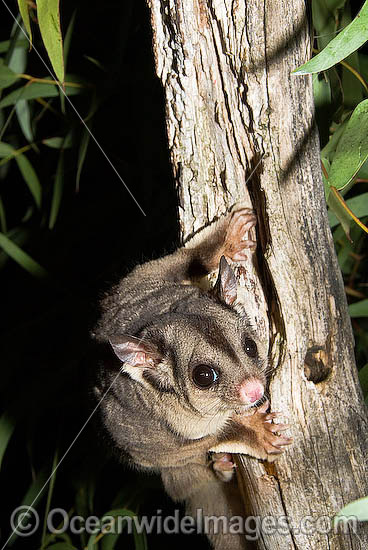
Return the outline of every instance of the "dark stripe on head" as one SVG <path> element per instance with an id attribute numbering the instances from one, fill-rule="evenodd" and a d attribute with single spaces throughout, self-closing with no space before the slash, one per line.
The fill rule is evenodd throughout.
<path id="1" fill-rule="evenodd" d="M 162 393 L 176 394 L 174 387 L 161 379 L 159 375 L 147 369 L 144 369 L 142 375 L 143 378 L 153 387 L 158 391 Z"/>
<path id="2" fill-rule="evenodd" d="M 216 349 L 227 355 L 231 361 L 238 361 L 238 355 L 226 337 L 223 333 L 224 331 L 220 325 L 211 317 L 207 315 L 196 314 L 188 316 L 185 321 L 193 326 L 199 332 L 212 348 Z"/>

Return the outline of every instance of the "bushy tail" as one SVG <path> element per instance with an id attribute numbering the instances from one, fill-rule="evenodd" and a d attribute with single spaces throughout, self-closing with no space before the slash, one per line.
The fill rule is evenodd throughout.
<path id="1" fill-rule="evenodd" d="M 197 465 L 195 467 L 171 468 L 162 473 L 162 478 L 167 492 L 175 501 L 185 501 L 186 514 L 196 520 L 198 534 L 206 534 L 215 550 L 245 550 L 249 547 L 242 531 L 244 527 L 244 511 L 241 496 L 235 479 L 228 482 L 221 481 L 210 468 Z"/>

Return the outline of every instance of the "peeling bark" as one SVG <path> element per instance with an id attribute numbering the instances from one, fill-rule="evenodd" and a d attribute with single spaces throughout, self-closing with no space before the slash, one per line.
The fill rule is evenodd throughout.
<path id="1" fill-rule="evenodd" d="M 240 199 L 256 209 L 259 221 L 257 260 L 239 267 L 239 274 L 243 273 L 243 299 L 249 308 L 252 318 L 269 349 L 275 371 L 269 384 L 273 410 L 283 410 L 291 423 L 295 444 L 277 463 L 270 465 L 242 456 L 239 480 L 248 514 L 263 516 L 288 516 L 294 525 L 282 533 L 262 534 L 256 543 L 258 549 L 364 549 L 368 541 L 367 530 L 362 528 L 355 534 L 319 533 L 312 527 L 319 516 L 332 517 L 348 502 L 368 494 L 367 463 L 367 411 L 360 391 L 354 359 L 353 340 L 341 275 L 337 262 L 327 218 L 320 169 L 318 138 L 314 124 L 314 109 L 310 77 L 291 76 L 291 71 L 310 57 L 311 43 L 304 2 L 277 0 L 261 3 L 251 0 L 148 0 L 151 11 L 157 73 L 162 82 L 166 98 L 168 142 L 178 189 L 181 226 L 184 240 Z M 313 517 L 309 535 L 300 531 L 300 520 L 308 515 Z"/>

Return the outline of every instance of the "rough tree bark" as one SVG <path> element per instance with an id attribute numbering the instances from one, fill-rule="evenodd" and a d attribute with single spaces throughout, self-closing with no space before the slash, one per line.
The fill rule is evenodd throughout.
<path id="1" fill-rule="evenodd" d="M 361 529 L 355 534 L 318 533 L 313 527 L 317 518 L 324 516 L 333 517 L 347 502 L 368 494 L 367 457 L 367 413 L 358 383 L 353 350 L 353 340 L 342 281 L 327 220 L 320 170 L 318 137 L 315 130 L 311 78 L 290 76 L 291 71 L 310 57 L 311 39 L 304 0 L 274 0 L 261 3 L 255 0 L 147 0 L 151 11 L 157 72 L 166 94 L 168 140 L 178 189 L 182 231 L 184 239 L 241 198 L 253 205 L 258 215 L 258 270 L 237 270 L 243 276 L 244 296 L 259 330 L 269 346 L 274 371 L 270 384 L 272 409 L 285 411 L 291 423 L 295 443 L 278 462 L 271 466 L 243 456 L 239 479 L 248 514 L 264 516 L 288 516 L 293 524 L 286 532 L 262 532 L 255 546 L 260 549 L 364 549 L 368 541 L 367 530 Z M 312 516 L 310 533 L 301 533 L 299 521 L 305 516 Z"/>

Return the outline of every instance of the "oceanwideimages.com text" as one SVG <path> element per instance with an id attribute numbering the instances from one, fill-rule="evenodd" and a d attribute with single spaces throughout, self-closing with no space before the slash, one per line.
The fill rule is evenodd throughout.
<path id="1" fill-rule="evenodd" d="M 78 535 L 84 532 L 91 536 L 100 533 L 110 533 L 119 534 L 123 533 L 170 534 L 219 534 L 240 534 L 245 536 L 247 540 L 256 540 L 261 536 L 277 534 L 282 535 L 297 534 L 311 535 L 316 533 L 325 534 L 332 532 L 344 533 L 355 532 L 358 522 L 355 516 L 341 518 L 337 524 L 332 517 L 306 515 L 296 521 L 287 516 L 250 516 L 246 517 L 236 516 L 229 517 L 205 515 L 202 510 L 198 509 L 195 517 L 183 515 L 179 509 L 175 510 L 173 515 L 164 516 L 159 509 L 154 516 L 143 516 L 119 514 L 107 515 L 101 518 L 94 516 L 83 517 L 79 515 L 69 515 L 67 511 L 61 508 L 54 508 L 48 514 L 46 522 L 48 532 L 56 535 L 66 533 Z M 22 506 L 13 511 L 11 518 L 11 529 L 19 536 L 27 537 L 35 533 L 40 525 L 39 514 L 33 507 Z"/>

